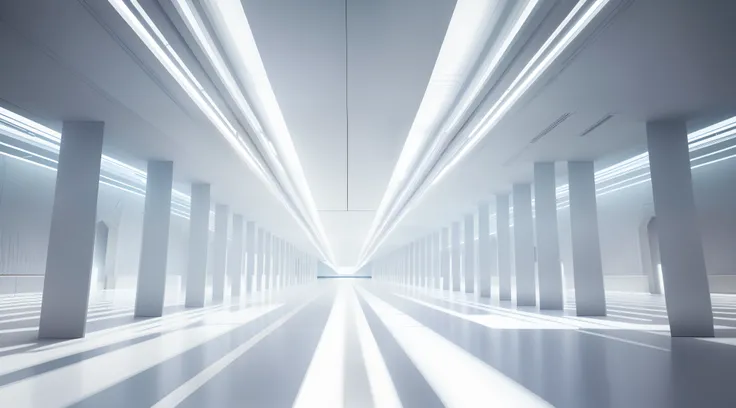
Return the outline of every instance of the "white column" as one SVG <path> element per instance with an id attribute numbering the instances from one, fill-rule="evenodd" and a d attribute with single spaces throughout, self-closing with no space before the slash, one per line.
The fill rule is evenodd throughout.
<path id="1" fill-rule="evenodd" d="M 290 243 L 286 243 L 286 250 L 285 259 L 286 267 L 287 281 L 287 285 L 291 287 L 295 285 L 294 272 L 293 266 L 292 255 L 293 249 Z"/>
<path id="2" fill-rule="evenodd" d="M 234 298 L 241 296 L 241 278 L 243 274 L 243 252 L 244 220 L 242 215 L 238 214 L 234 214 L 232 220 L 233 226 L 232 239 L 230 244 L 230 248 L 228 252 L 228 260 L 227 265 L 229 273 L 229 278 L 231 285 L 231 296 Z"/>
<path id="3" fill-rule="evenodd" d="M 436 230 L 432 235 L 432 289 L 441 289 L 440 279 L 441 275 L 441 257 L 440 236 L 440 232 Z"/>
<path id="4" fill-rule="evenodd" d="M 424 254 L 423 252 L 424 274 L 423 272 L 424 279 L 423 286 L 425 289 L 431 287 L 432 267 L 432 257 L 431 253 L 432 247 L 432 239 L 430 234 L 423 239 Z"/>
<path id="5" fill-rule="evenodd" d="M 423 288 L 425 287 L 427 274 L 426 249 L 426 238 L 422 238 L 417 241 L 418 249 L 417 258 L 418 268 L 418 277 L 417 286 Z"/>
<path id="6" fill-rule="evenodd" d="M 416 263 L 414 254 L 415 250 L 415 246 L 414 241 L 408 245 L 407 251 L 408 249 L 407 258 L 408 265 L 407 272 L 407 286 L 413 286 L 414 282 L 414 272 Z"/>
<path id="7" fill-rule="evenodd" d="M 500 194 L 496 196 L 496 223 L 497 245 L 497 260 L 499 293 L 499 299 L 503 301 L 510 301 L 512 297 L 511 294 L 511 244 L 510 239 L 509 194 Z"/>
<path id="8" fill-rule="evenodd" d="M 282 268 L 281 256 L 282 254 L 282 249 L 281 245 L 282 241 L 279 237 L 274 237 L 274 254 L 273 258 L 274 268 L 274 289 L 282 289 L 283 286 L 281 281 L 281 277 L 283 273 Z"/>
<path id="9" fill-rule="evenodd" d="M 218 203 L 215 208 L 215 228 L 213 254 L 213 276 L 212 280 L 213 288 L 212 293 L 213 301 L 220 302 L 224 300 L 225 282 L 225 277 L 227 266 L 227 246 L 229 223 L 229 206 Z"/>
<path id="10" fill-rule="evenodd" d="M 531 202 L 531 186 L 528 184 L 514 184 L 513 191 L 514 245 L 516 281 L 516 302 L 518 306 L 532 306 L 536 305 L 536 288 L 535 265 L 533 221 Z"/>
<path id="11" fill-rule="evenodd" d="M 561 273 L 558 234 L 555 164 L 551 162 L 539 162 L 534 164 L 534 182 L 536 238 L 539 292 L 539 309 L 563 310 L 562 278 Z"/>
<path id="12" fill-rule="evenodd" d="M 568 162 L 569 191 L 573 268 L 575 287 L 576 311 L 578 316 L 606 316 L 606 306 L 599 237 L 595 183 L 593 162 L 584 162 Z"/>
<path id="13" fill-rule="evenodd" d="M 461 256 L 461 252 L 460 222 L 453 222 L 451 225 L 451 240 L 452 244 L 451 253 L 451 273 L 452 291 L 460 291 L 461 273 L 461 267 L 460 262 Z"/>
<path id="14" fill-rule="evenodd" d="M 297 285 L 299 285 L 303 284 L 303 280 L 300 257 L 300 253 L 299 253 L 298 249 L 294 248 L 293 256 L 293 260 L 295 273 L 295 277 Z"/>
<path id="15" fill-rule="evenodd" d="M 282 284 L 284 288 L 291 286 L 290 285 L 290 277 L 288 257 L 289 245 L 285 240 L 282 240 L 281 245 L 281 253 L 280 257 L 281 257 L 280 263 L 282 271 Z"/>
<path id="16" fill-rule="evenodd" d="M 489 205 L 486 203 L 479 204 L 478 213 L 478 272 L 477 270 L 479 291 L 481 297 L 491 297 L 491 273 L 492 269 L 491 264 L 490 229 L 489 223 L 490 223 Z"/>
<path id="17" fill-rule="evenodd" d="M 451 252 L 450 247 L 450 232 L 448 227 L 442 227 L 440 238 L 441 277 L 442 284 L 441 289 L 446 290 L 450 290 L 450 285 L 451 279 L 450 275 L 451 267 L 451 261 L 450 256 Z"/>
<path id="18" fill-rule="evenodd" d="M 246 289 L 250 286 L 250 292 L 255 292 L 256 288 L 256 279 L 257 271 L 256 267 L 257 261 L 256 227 L 254 221 L 248 221 L 246 225 Z"/>
<path id="19" fill-rule="evenodd" d="M 272 234 L 266 230 L 265 235 L 265 252 L 266 256 L 265 261 L 265 270 L 263 278 L 265 283 L 265 290 L 269 290 L 272 288 L 273 278 L 273 243 Z"/>
<path id="20" fill-rule="evenodd" d="M 265 261 L 266 257 L 265 252 L 265 232 L 262 228 L 258 228 L 257 237 L 257 268 L 256 276 L 254 279 L 254 291 L 262 291 L 263 276 L 265 272 Z"/>
<path id="21" fill-rule="evenodd" d="M 173 179 L 173 161 L 149 161 L 147 166 L 146 191 L 141 249 L 134 314 L 137 317 L 160 317 L 163 313 L 165 291 L 171 205 L 171 195 Z"/>
<path id="22" fill-rule="evenodd" d="M 295 286 L 300 284 L 299 277 L 298 263 L 297 256 L 297 252 L 296 248 L 292 245 L 290 246 L 291 250 L 291 252 L 290 261 L 292 270 L 292 274 L 294 281 Z"/>
<path id="23" fill-rule="evenodd" d="M 104 122 L 63 122 L 62 134 L 50 229 L 39 330 L 39 338 L 79 338 L 85 335 L 95 237 L 97 204 L 104 126 Z"/>
<path id="24" fill-rule="evenodd" d="M 464 266 L 465 288 L 465 293 L 474 293 L 475 289 L 475 254 L 474 247 L 475 249 L 474 216 L 472 213 L 466 215 L 464 219 Z"/>
<path id="25" fill-rule="evenodd" d="M 209 235 L 210 193 L 210 184 L 193 184 L 191 188 L 190 223 L 188 265 L 187 276 L 186 299 L 185 303 L 186 307 L 203 307 L 205 303 L 205 293 Z"/>
<path id="26" fill-rule="evenodd" d="M 665 120 L 647 123 L 647 137 L 653 194 L 666 303 L 670 328 L 672 337 L 714 337 L 713 316 L 708 279 L 701 238 L 697 221 L 697 214 L 693 192 L 687 133 L 684 121 L 678 120 Z"/>

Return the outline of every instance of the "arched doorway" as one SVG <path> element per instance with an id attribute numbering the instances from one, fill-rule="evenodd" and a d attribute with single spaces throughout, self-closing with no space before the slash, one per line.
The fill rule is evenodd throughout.
<path id="1" fill-rule="evenodd" d="M 93 254 L 93 261 L 91 273 L 90 290 L 90 294 L 93 294 L 100 290 L 105 288 L 105 264 L 106 264 L 109 229 L 107 225 L 104 221 L 98 221 L 96 225 L 95 236 L 95 240 Z"/>
<path id="2" fill-rule="evenodd" d="M 645 274 L 648 276 L 650 293 L 655 294 L 664 294 L 664 286 L 662 273 L 661 260 L 659 249 L 658 229 L 657 228 L 656 217 L 652 216 L 643 223 L 640 230 L 640 240 L 642 259 L 642 268 Z"/>

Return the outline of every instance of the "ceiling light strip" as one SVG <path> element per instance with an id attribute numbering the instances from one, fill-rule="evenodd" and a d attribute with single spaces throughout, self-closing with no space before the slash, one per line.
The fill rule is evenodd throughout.
<path id="1" fill-rule="evenodd" d="M 580 0 L 548 40 L 529 62 L 495 104 L 485 114 L 479 122 L 470 132 L 465 140 L 445 166 L 442 166 L 430 185 L 436 184 L 482 140 L 487 136 L 490 132 L 521 98 L 536 82 L 562 53 L 566 49 L 609 2 L 611 0 L 597 0 L 588 7 L 582 15 L 548 52 L 545 52 L 582 9 L 588 0 Z"/>
<path id="2" fill-rule="evenodd" d="M 235 70 L 235 75 L 244 83 L 254 101 L 255 108 L 260 108 L 265 125 L 257 124 L 256 128 L 260 130 L 261 143 L 273 161 L 284 170 L 284 175 L 287 181 L 286 188 L 296 192 L 296 202 L 305 213 L 305 217 L 321 242 L 321 246 L 329 255 L 328 259 L 332 259 L 331 251 L 312 195 L 292 139 L 269 80 L 242 4 L 240 0 L 207 0 L 203 4 L 209 15 L 221 24 L 213 24 L 215 29 L 220 28 L 219 37 L 231 54 L 230 61 Z M 264 132 L 265 128 L 268 132 L 268 137 Z M 257 122 L 256 117 L 251 118 Z"/>
<path id="3" fill-rule="evenodd" d="M 241 158 L 245 160 L 258 176 L 268 183 L 268 178 L 263 168 L 248 149 L 239 140 L 231 124 L 220 117 L 221 113 L 215 104 L 210 103 L 211 99 L 192 82 L 172 60 L 169 55 L 143 25 L 123 0 L 107 0 L 115 9 L 164 67 L 184 90 L 221 134 L 231 145 Z M 169 45 L 168 51 L 175 54 Z M 139 12 L 147 16 L 140 8 Z"/>
<path id="4" fill-rule="evenodd" d="M 152 30 L 160 36 L 159 41 L 164 44 L 163 48 L 142 24 L 123 0 L 108 0 L 113 7 L 184 90 L 239 155 L 264 183 L 275 196 L 280 199 L 287 209 L 295 218 L 300 226 L 306 231 L 309 238 L 314 244 L 315 240 L 306 225 L 296 213 L 274 181 L 250 149 L 238 135 L 233 126 L 223 117 L 221 112 L 183 63 L 176 53 L 171 47 L 142 7 L 135 0 L 131 0 L 133 5 Z M 181 68 L 172 61 L 172 57 L 181 64 Z M 315 244 L 317 250 L 324 255 L 319 245 Z"/>
<path id="5" fill-rule="evenodd" d="M 580 0 L 567 16 L 538 51 L 527 64 L 509 87 L 469 133 L 453 154 L 450 154 L 446 164 L 438 166 L 438 170 L 430 183 L 419 194 L 415 194 L 412 199 L 416 203 L 423 194 L 440 180 L 481 141 L 511 108 L 552 64 L 556 59 L 597 15 L 607 5 L 610 0 L 595 0 L 576 21 L 575 19 L 589 0 Z M 378 232 L 371 237 L 371 245 L 365 248 L 361 263 L 365 263 L 368 258 L 367 251 L 374 253 L 376 249 L 388 234 Z M 405 205 L 400 216 L 394 217 L 392 223 L 394 227 L 407 212 L 409 205 Z M 556 44 L 552 45 L 572 21 L 575 21 L 571 28 L 564 34 Z"/>
<path id="6" fill-rule="evenodd" d="M 530 0 L 523 2 L 480 2 L 469 0 L 461 0 L 457 2 L 424 96 L 386 190 L 363 248 L 361 258 L 365 258 L 365 253 L 372 246 L 379 231 L 383 230 L 391 218 L 421 181 L 424 173 L 430 169 L 432 164 L 463 117 L 467 116 L 471 108 L 504 58 L 523 27 L 539 4 L 539 0 Z M 493 49 L 482 65 L 479 75 L 473 77 L 468 90 L 461 94 L 459 103 L 453 108 L 452 104 L 456 101 L 492 32 L 498 26 L 503 5 L 521 9 L 497 48 Z M 420 165 L 415 163 L 425 149 L 430 136 L 436 133 L 433 142 Z M 408 183 L 406 177 L 412 167 L 416 169 Z M 438 132 L 440 120 L 451 113 Z"/>

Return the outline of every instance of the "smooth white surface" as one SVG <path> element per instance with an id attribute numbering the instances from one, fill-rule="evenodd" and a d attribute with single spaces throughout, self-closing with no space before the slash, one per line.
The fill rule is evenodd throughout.
<path id="1" fill-rule="evenodd" d="M 345 327 L 347 323 L 347 309 L 346 304 L 349 300 L 349 295 L 343 287 L 338 292 L 321 336 L 294 403 L 295 408 L 307 408 L 316 407 L 335 408 L 342 407 L 344 403 L 344 379 L 343 375 L 345 368 L 344 358 L 345 342 Z"/>
<path id="2" fill-rule="evenodd" d="M 492 401 L 508 407 L 547 407 L 551 406 L 543 400 L 492 368 L 480 362 L 462 349 L 395 308 L 365 291 L 360 291 L 366 301 L 376 313 L 447 407 L 487 407 Z"/>

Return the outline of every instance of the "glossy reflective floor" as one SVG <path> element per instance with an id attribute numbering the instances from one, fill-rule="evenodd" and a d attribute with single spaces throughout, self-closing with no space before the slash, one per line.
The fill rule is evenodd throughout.
<path id="1" fill-rule="evenodd" d="M 35 341 L 40 295 L 0 296 L 0 407 L 378 407 L 736 407 L 736 296 L 715 295 L 713 299 L 718 335 L 717 339 L 671 339 L 667 330 L 665 310 L 661 296 L 608 293 L 609 318 L 577 318 L 570 311 L 546 313 L 455 293 L 407 288 L 366 281 L 320 281 L 309 286 L 234 300 L 200 309 L 184 309 L 175 299 L 166 306 L 166 316 L 158 319 L 132 319 L 132 296 L 105 296 L 91 304 L 87 338 L 60 342 Z"/>

